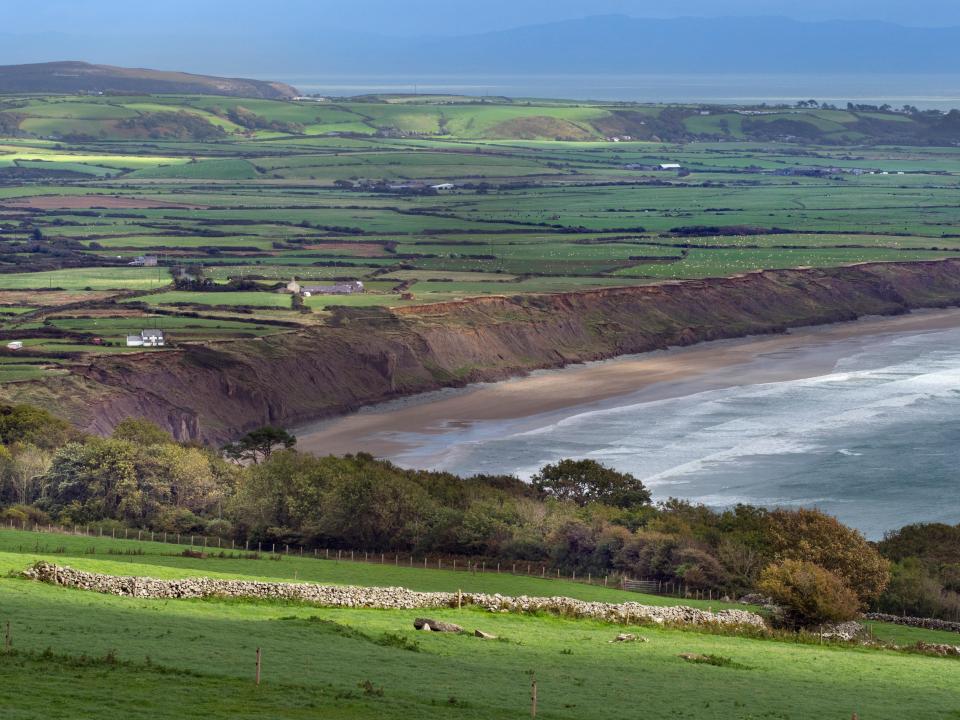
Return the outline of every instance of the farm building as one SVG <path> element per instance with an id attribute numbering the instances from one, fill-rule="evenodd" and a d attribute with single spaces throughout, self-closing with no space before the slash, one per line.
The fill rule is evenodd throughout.
<path id="1" fill-rule="evenodd" d="M 678 170 L 682 168 L 681 164 L 677 163 L 661 163 L 657 166 L 659 170 Z"/>
<path id="2" fill-rule="evenodd" d="M 161 347 L 165 346 L 165 336 L 163 331 L 158 329 L 145 329 L 138 335 L 131 335 L 126 337 L 126 345 L 129 347 Z"/>
<path id="3" fill-rule="evenodd" d="M 23 341 L 13 341 L 6 345 L 7 349 L 16 351 L 23 348 Z"/>
<path id="4" fill-rule="evenodd" d="M 129 263 L 130 266 L 149 267 L 158 266 L 158 257 L 151 255 L 137 256 L 133 261 Z"/>
<path id="5" fill-rule="evenodd" d="M 452 183 L 441 183 L 439 184 L 431 185 L 430 188 L 436 191 L 446 191 L 454 189 L 455 185 Z"/>
<path id="6" fill-rule="evenodd" d="M 300 286 L 299 292 L 305 297 L 309 297 L 315 295 L 350 295 L 364 292 L 364 286 L 362 282 L 358 281 L 349 281 L 351 282 L 338 283 L 333 285 L 317 286 Z"/>

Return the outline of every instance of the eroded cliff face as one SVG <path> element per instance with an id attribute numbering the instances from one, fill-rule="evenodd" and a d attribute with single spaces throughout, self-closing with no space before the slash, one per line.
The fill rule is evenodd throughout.
<path id="1" fill-rule="evenodd" d="M 71 377 L 12 386 L 7 399 L 41 404 L 67 416 L 91 432 L 106 433 L 127 416 L 145 417 L 170 430 L 177 438 L 221 443 L 262 424 L 292 425 L 348 412 L 361 406 L 397 397 L 471 382 L 496 380 L 533 370 L 716 339 L 780 332 L 790 327 L 852 320 L 865 315 L 902 313 L 914 308 L 960 305 L 960 259 L 935 262 L 869 264 L 835 269 L 767 271 L 731 278 L 551 295 L 485 298 L 378 313 L 342 313 L 330 326 L 259 339 L 190 346 L 171 352 L 126 356 L 99 356 Z"/>

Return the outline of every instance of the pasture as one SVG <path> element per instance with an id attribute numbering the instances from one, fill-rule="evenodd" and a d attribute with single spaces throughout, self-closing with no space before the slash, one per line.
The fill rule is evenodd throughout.
<path id="1" fill-rule="evenodd" d="M 430 616 L 496 635 L 496 640 L 415 631 L 412 622 L 422 611 L 325 608 L 286 602 L 210 600 L 150 600 L 111 596 L 34 583 L 15 576 L 39 559 L 97 572 L 165 578 L 207 576 L 456 590 L 481 589 L 506 593 L 557 594 L 615 602 L 625 599 L 659 602 L 671 601 L 576 583 L 489 573 L 452 572 L 282 556 L 254 559 L 186 557 L 176 545 L 2 530 L 0 536 L 0 623 L 10 623 L 12 649 L 0 651 L 0 703 L 18 720 L 59 714 L 108 718 L 222 717 L 503 718 L 529 715 L 531 682 L 537 680 L 538 717 L 579 719 L 617 716 L 742 718 L 747 717 L 805 718 L 848 717 L 855 712 L 866 718 L 948 718 L 957 706 L 960 665 L 956 659 L 930 657 L 891 650 L 812 644 L 650 626 L 627 627 L 553 617 L 489 613 L 480 609 L 430 611 Z M 903 643 L 930 637 L 930 632 L 892 626 L 890 633 Z M 720 665 L 684 661 L 683 653 L 716 656 Z M 619 632 L 633 632 L 646 642 L 610 643 Z M 255 685 L 256 648 L 262 652 L 261 685 Z M 118 686 L 124 687 L 122 702 L 114 693 Z M 880 637 L 888 626 L 874 627 Z"/>
<path id="2" fill-rule="evenodd" d="M 115 351 L 124 331 L 156 325 L 158 312 L 167 320 L 169 342 L 236 339 L 324 324 L 337 307 L 398 306 L 498 294 L 547 293 L 729 275 L 770 268 L 825 267 L 852 263 L 929 260 L 960 255 L 960 151 L 900 137 L 901 145 L 865 140 L 870 132 L 920 132 L 924 120 L 900 113 L 794 108 L 757 120 L 735 108 L 723 113 L 685 108 L 683 126 L 663 124 L 664 107 L 500 100 L 481 103 L 454 98 L 383 97 L 304 103 L 197 96 L 9 96 L 0 112 L 16 112 L 20 131 L 0 140 L 0 325 L 9 339 L 31 340 L 26 352 L 0 379 L 41 376 L 59 360 Z M 301 306 L 274 290 L 294 277 L 313 284 L 359 280 L 368 288 L 361 296 L 310 296 Z M 802 142 L 763 134 L 779 120 L 807 123 L 812 130 Z M 200 137 L 189 135 L 201 120 L 213 129 Z M 142 256 L 157 257 L 157 266 L 131 266 Z M 235 121 L 241 109 L 254 115 L 244 126 Z M 195 118 L 181 128 L 170 114 Z M 660 163 L 680 164 L 680 169 L 658 170 Z"/>

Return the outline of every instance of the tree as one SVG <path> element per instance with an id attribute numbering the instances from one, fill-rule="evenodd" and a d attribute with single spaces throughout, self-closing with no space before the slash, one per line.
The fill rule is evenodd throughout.
<path id="1" fill-rule="evenodd" d="M 273 451 L 278 448 L 291 449 L 296 443 L 296 437 L 283 429 L 271 426 L 265 426 L 244 435 L 237 442 L 226 445 L 222 448 L 224 455 L 238 463 L 251 462 L 257 465 L 260 461 L 269 459 Z"/>
<path id="2" fill-rule="evenodd" d="M 17 497 L 17 503 L 26 504 L 34 502 L 39 494 L 40 478 L 49 470 L 51 463 L 51 457 L 50 453 L 32 444 L 21 445 L 17 444 L 15 453 L 5 465 Z"/>
<path id="3" fill-rule="evenodd" d="M 769 565 L 761 574 L 757 588 L 785 610 L 784 623 L 793 628 L 810 627 L 818 624 L 843 622 L 855 618 L 860 610 L 860 603 L 856 593 L 852 590 L 836 575 L 813 563 L 794 560 L 787 560 L 781 563 Z"/>
<path id="4" fill-rule="evenodd" d="M 937 615 L 941 605 L 940 601 L 943 594 L 943 587 L 931 576 L 921 561 L 915 558 L 909 558 L 892 566 L 891 580 L 881 599 L 880 606 L 886 611 L 902 614 L 907 614 L 924 617 L 933 617 Z"/>
<path id="5" fill-rule="evenodd" d="M 160 518 L 174 513 L 193 515 L 217 513 L 232 485 L 231 470 L 225 462 L 206 450 L 174 444 L 142 446 L 127 440 L 93 438 L 84 443 L 68 443 L 54 455 L 52 465 L 42 478 L 42 496 L 39 505 L 52 514 L 74 522 L 86 522 L 114 518 L 137 526 L 150 526 L 166 530 Z"/>
<path id="6" fill-rule="evenodd" d="M 40 408 L 25 404 L 12 406 L 0 404 L 0 443 L 8 446 L 17 443 L 29 443 L 46 450 L 52 450 L 64 444 L 77 434 L 74 428 L 67 422 Z"/>
<path id="7" fill-rule="evenodd" d="M 380 465 L 368 465 L 363 472 L 333 478 L 324 499 L 325 509 L 322 526 L 324 533 L 343 542 L 345 546 L 380 551 L 396 548 L 412 548 L 426 531 L 426 522 L 434 515 L 435 505 L 420 486 L 387 467 Z"/>
<path id="8" fill-rule="evenodd" d="M 623 508 L 651 504 L 651 494 L 641 481 L 629 474 L 616 471 L 591 460 L 575 460 L 568 459 L 543 467 L 532 479 L 533 485 L 541 494 L 563 500 L 568 500 L 582 506 L 596 502 Z"/>
<path id="9" fill-rule="evenodd" d="M 802 509 L 797 511 L 777 510 L 770 512 L 768 535 L 774 560 L 797 560 L 816 564 L 838 576 L 865 602 L 878 598 L 889 581 L 889 562 L 857 531 L 841 524 L 838 520 L 819 511 Z"/>
<path id="10" fill-rule="evenodd" d="M 126 440 L 144 446 L 171 444 L 176 442 L 170 434 L 154 423 L 144 419 L 132 418 L 126 418 L 115 427 L 112 435 L 113 439 Z"/>

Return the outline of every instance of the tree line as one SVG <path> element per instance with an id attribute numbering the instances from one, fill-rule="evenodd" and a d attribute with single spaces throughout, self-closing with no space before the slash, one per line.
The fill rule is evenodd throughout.
<path id="1" fill-rule="evenodd" d="M 947 617 L 960 608 L 960 526 L 911 526 L 874 545 L 859 533 L 817 510 L 767 509 L 743 505 L 721 510 L 674 499 L 655 504 L 642 481 L 589 460 L 565 460 L 543 467 L 528 483 L 511 476 L 484 475 L 462 478 L 449 473 L 404 469 L 366 454 L 318 457 L 296 451 L 294 437 L 280 428 L 261 428 L 220 449 L 176 441 L 166 431 L 144 420 L 124 419 L 109 437 L 86 435 L 40 408 L 0 405 L 0 518 L 23 521 L 110 525 L 164 532 L 209 534 L 237 541 L 378 552 L 408 552 L 502 561 L 547 563 L 568 573 L 616 574 L 660 580 L 733 598 L 757 591 L 787 608 L 783 623 L 797 625 L 847 619 L 866 608 Z"/>

